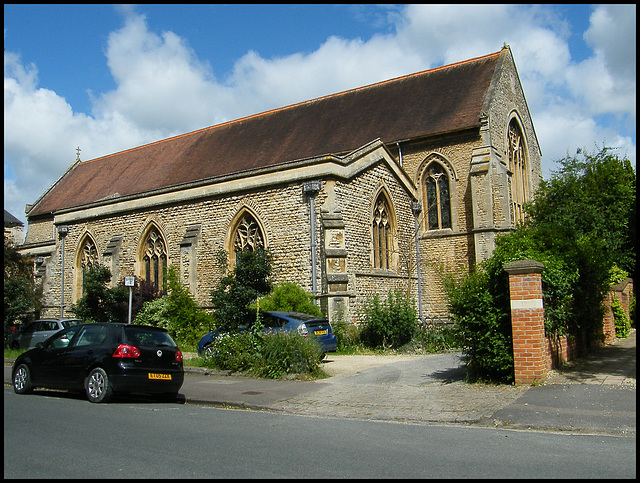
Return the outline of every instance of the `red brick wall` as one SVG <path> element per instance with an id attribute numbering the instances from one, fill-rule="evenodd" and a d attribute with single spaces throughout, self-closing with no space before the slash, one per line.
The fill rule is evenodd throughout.
<path id="1" fill-rule="evenodd" d="M 510 263 L 504 266 L 509 275 L 514 366 L 515 384 L 530 384 L 544 378 L 549 370 L 577 357 L 585 348 L 579 339 L 562 336 L 552 340 L 545 337 L 541 275 L 544 265 L 532 260 L 523 260 Z M 628 279 L 621 284 L 613 286 L 604 303 L 608 306 L 605 316 L 603 331 L 606 344 L 615 340 L 615 328 L 611 306 L 612 297 L 618 297 L 628 315 L 630 302 L 633 292 L 633 281 Z"/>
<path id="2" fill-rule="evenodd" d="M 509 274 L 509 283 L 510 293 L 515 384 L 528 384 L 544 378 L 547 373 L 547 343 L 544 332 L 544 309 L 542 301 L 542 293 L 541 274 L 544 264 L 530 260 L 511 262 L 504 267 Z"/>

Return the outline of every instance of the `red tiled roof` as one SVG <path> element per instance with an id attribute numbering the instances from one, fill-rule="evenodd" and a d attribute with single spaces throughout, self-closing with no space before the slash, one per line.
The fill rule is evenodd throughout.
<path id="1" fill-rule="evenodd" d="M 501 53 L 497 52 L 486 56 L 402 77 L 269 111 L 77 164 L 68 171 L 36 204 L 28 214 L 34 216 L 91 203 L 114 195 L 127 196 L 318 156 L 350 152 L 377 138 L 389 143 L 478 127 L 484 101 Z"/>

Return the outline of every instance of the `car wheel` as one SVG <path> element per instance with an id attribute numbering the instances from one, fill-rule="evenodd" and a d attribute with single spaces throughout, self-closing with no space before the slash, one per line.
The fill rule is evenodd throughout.
<path id="1" fill-rule="evenodd" d="M 112 388 L 110 383 L 108 374 L 103 369 L 98 367 L 91 371 L 85 382 L 85 387 L 87 396 L 90 402 L 97 403 L 106 402 L 112 397 Z"/>
<path id="2" fill-rule="evenodd" d="M 23 394 L 30 393 L 33 388 L 31 380 L 30 370 L 25 364 L 21 364 L 16 370 L 13 377 L 13 383 L 14 391 L 18 394 Z"/>

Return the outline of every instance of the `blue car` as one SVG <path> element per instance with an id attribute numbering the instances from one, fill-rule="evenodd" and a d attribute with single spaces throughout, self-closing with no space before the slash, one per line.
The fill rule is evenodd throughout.
<path id="1" fill-rule="evenodd" d="M 287 331 L 296 331 L 300 334 L 306 337 L 310 334 L 317 339 L 321 346 L 323 353 L 331 352 L 335 352 L 337 348 L 337 341 L 332 329 L 330 322 L 324 318 L 302 313 L 281 311 L 260 312 L 264 330 Z M 213 330 L 203 336 L 197 344 L 197 352 L 201 356 L 207 352 L 214 340 L 222 334 L 229 331 L 225 324 L 221 327 Z M 239 332 L 243 332 L 250 329 L 253 325 L 253 323 L 239 326 Z"/>

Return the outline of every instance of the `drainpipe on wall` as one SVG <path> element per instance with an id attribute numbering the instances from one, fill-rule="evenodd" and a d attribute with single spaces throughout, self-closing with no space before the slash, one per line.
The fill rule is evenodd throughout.
<path id="1" fill-rule="evenodd" d="M 303 194 L 307 194 L 309 196 L 310 204 L 310 223 L 311 239 L 310 243 L 312 272 L 312 293 L 314 297 L 314 303 L 316 303 L 317 291 L 316 259 L 316 241 L 315 224 L 316 226 L 315 217 L 315 195 L 320 191 L 321 187 L 320 181 L 311 181 L 303 183 Z"/>
<path id="2" fill-rule="evenodd" d="M 411 203 L 411 207 L 414 215 L 415 225 L 415 232 L 416 254 L 416 263 L 418 286 L 417 290 L 418 306 L 419 318 L 421 322 L 423 322 L 422 303 L 421 275 L 420 260 L 419 232 L 419 226 L 418 219 L 422 209 L 421 203 L 414 199 Z"/>
<path id="3" fill-rule="evenodd" d="M 64 316 L 64 266 L 65 238 L 68 233 L 68 225 L 59 225 L 57 228 L 58 233 L 61 238 L 61 299 L 60 318 L 62 319 Z"/>

